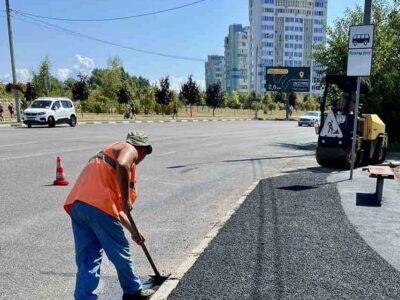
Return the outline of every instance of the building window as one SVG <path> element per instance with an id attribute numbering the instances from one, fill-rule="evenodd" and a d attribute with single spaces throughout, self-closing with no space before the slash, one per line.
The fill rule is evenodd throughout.
<path id="1" fill-rule="evenodd" d="M 317 36 L 318 37 L 314 37 L 314 39 L 313 39 L 315 43 L 322 42 L 323 41 L 323 37 Z"/>
<path id="2" fill-rule="evenodd" d="M 324 16 L 324 12 L 322 11 L 314 11 L 314 16 Z"/>
<path id="3" fill-rule="evenodd" d="M 267 7 L 269 8 L 264 8 L 263 11 L 269 13 L 273 13 L 274 12 L 274 8 L 273 8 Z"/>
<path id="4" fill-rule="evenodd" d="M 264 25 L 262 26 L 263 30 L 274 30 L 274 25 Z"/>
<path id="5" fill-rule="evenodd" d="M 273 48 L 274 43 L 272 42 L 262 42 L 262 47 L 269 48 Z"/>
<path id="6" fill-rule="evenodd" d="M 274 4 L 274 0 L 264 0 L 262 1 L 266 4 Z"/>
<path id="7" fill-rule="evenodd" d="M 262 19 L 262 21 L 272 21 L 273 22 L 274 21 L 274 17 L 272 16 L 263 16 Z"/>

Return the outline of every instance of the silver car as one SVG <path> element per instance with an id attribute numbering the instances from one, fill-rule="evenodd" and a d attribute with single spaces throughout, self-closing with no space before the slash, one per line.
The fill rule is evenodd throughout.
<path id="1" fill-rule="evenodd" d="M 321 114 L 319 111 L 306 111 L 303 116 L 300 117 L 298 121 L 298 126 L 302 126 L 304 125 L 311 126 L 315 126 L 320 124 L 320 120 Z"/>

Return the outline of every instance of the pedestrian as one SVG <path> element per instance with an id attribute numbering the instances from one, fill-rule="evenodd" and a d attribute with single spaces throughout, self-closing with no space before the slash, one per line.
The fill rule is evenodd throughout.
<path id="1" fill-rule="evenodd" d="M 14 109 L 14 107 L 12 103 L 9 103 L 8 108 L 10 114 L 10 118 L 13 119 L 15 118 Z"/>
<path id="2" fill-rule="evenodd" d="M 132 101 L 130 105 L 131 113 L 131 119 L 135 118 L 136 120 L 136 114 L 135 105 Z"/>
<path id="3" fill-rule="evenodd" d="M 143 131 L 134 131 L 127 134 L 126 142 L 116 142 L 106 147 L 89 160 L 76 181 L 65 202 L 64 207 L 71 218 L 74 238 L 77 269 L 77 275 L 74 295 L 76 300 L 98 299 L 94 292 L 98 285 L 100 277 L 100 269 L 103 251 L 114 265 L 118 274 L 118 278 L 123 292 L 123 300 L 138 299 L 148 299 L 155 292 L 150 289 L 144 289 L 138 276 L 134 273 L 128 241 L 124 235 L 123 226 L 129 231 L 133 241 L 140 245 L 146 240 L 139 232 L 135 231 L 127 216 L 130 212 L 136 199 L 136 166 L 148 155 L 153 151 L 148 136 Z"/>
<path id="4" fill-rule="evenodd" d="M 178 110 L 176 106 L 174 106 L 173 111 L 173 115 L 172 117 L 174 120 L 175 116 L 177 120 L 178 116 Z"/>
<path id="5" fill-rule="evenodd" d="M 3 113 L 4 111 L 2 104 L 0 102 L 0 121 L 4 121 Z"/>

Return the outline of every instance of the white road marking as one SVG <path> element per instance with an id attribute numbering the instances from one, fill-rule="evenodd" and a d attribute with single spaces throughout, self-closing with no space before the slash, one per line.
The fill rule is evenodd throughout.
<path id="1" fill-rule="evenodd" d="M 0 145 L 0 148 L 9 147 L 21 145 L 36 144 L 40 143 L 38 142 L 22 142 L 24 143 L 21 142 L 21 143 L 8 144 L 4 145 Z"/>
<path id="2" fill-rule="evenodd" d="M 98 147 L 96 146 L 93 146 L 89 147 L 82 147 L 73 149 L 65 150 L 52 151 L 39 153 L 26 155 L 17 156 L 7 157 L 0 157 L 0 161 L 8 161 L 12 160 L 30 158 L 43 156 L 52 155 L 59 155 L 65 153 L 94 149 L 98 149 Z"/>
<path id="3" fill-rule="evenodd" d="M 160 157 L 167 156 L 168 155 L 177 153 L 177 151 L 170 151 L 172 152 L 161 153 L 163 154 L 156 155 L 156 157 Z"/>

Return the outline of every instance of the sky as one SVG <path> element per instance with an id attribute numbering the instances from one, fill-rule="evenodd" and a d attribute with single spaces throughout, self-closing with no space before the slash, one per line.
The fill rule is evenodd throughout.
<path id="1" fill-rule="evenodd" d="M 171 78 L 172 87 L 177 89 L 185 78 L 190 74 L 204 86 L 204 62 L 209 54 L 224 55 L 224 38 L 227 34 L 229 25 L 235 23 L 248 24 L 248 0 L 206 0 L 195 5 L 161 14 L 132 19 L 104 22 L 72 22 L 48 20 L 41 19 L 49 23 L 96 38 L 135 48 L 172 55 L 182 56 L 205 60 L 203 61 L 190 61 L 174 59 L 146 54 L 105 44 L 71 35 L 33 24 L 31 19 L 19 20 L 23 17 L 13 18 L 14 45 L 18 81 L 28 81 L 31 71 L 36 69 L 45 56 L 49 56 L 52 66 L 50 71 L 62 81 L 68 77 L 75 77 L 78 72 L 90 73 L 93 68 L 106 66 L 110 57 L 119 56 L 126 70 L 133 75 L 142 76 L 153 82 L 167 75 Z M 73 19 L 108 18 L 139 14 L 185 5 L 196 0 L 72 0 L 65 1 L 43 0 L 26 1 L 22 0 L 10 0 L 10 7 L 15 10 L 38 15 Z M 0 80 L 9 82 L 11 70 L 4 1 L 0 1 Z M 357 4 L 362 4 L 363 0 L 328 0 L 328 24 L 342 15 L 346 7 L 353 7 Z"/>

